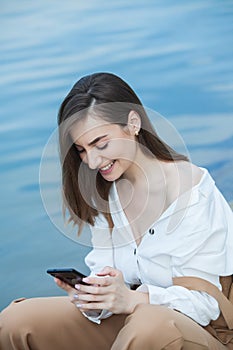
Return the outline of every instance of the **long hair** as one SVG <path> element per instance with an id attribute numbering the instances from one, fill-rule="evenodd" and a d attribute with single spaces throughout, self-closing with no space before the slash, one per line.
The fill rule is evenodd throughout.
<path id="1" fill-rule="evenodd" d="M 178 153 L 160 139 L 153 127 L 140 100 L 131 87 L 124 81 L 116 75 L 109 73 L 96 73 L 81 78 L 72 88 L 62 103 L 58 115 L 59 135 L 60 157 L 62 169 L 62 179 L 64 211 L 68 210 L 69 216 L 69 220 L 78 225 L 80 233 L 84 223 L 88 223 L 94 226 L 95 218 L 101 211 L 106 218 L 110 228 L 113 226 L 108 205 L 108 201 L 109 191 L 112 183 L 104 179 L 97 170 L 90 170 L 87 165 L 83 163 L 71 139 L 69 131 L 74 123 L 85 118 L 91 111 L 106 121 L 112 123 L 121 125 L 123 127 L 127 125 L 129 111 L 133 110 L 137 112 L 141 119 L 141 128 L 137 140 L 143 151 L 163 161 L 170 161 L 183 160 L 188 161 L 187 157 Z"/>

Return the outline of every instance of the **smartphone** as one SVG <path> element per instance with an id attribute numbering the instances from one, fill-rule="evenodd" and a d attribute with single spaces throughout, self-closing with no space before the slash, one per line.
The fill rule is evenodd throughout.
<path id="1" fill-rule="evenodd" d="M 75 284 L 83 284 L 87 285 L 87 283 L 83 282 L 82 278 L 86 277 L 85 275 L 79 272 L 72 268 L 59 268 L 55 269 L 49 269 L 48 268 L 47 273 L 55 277 L 68 284 L 72 287 L 75 288 Z"/>

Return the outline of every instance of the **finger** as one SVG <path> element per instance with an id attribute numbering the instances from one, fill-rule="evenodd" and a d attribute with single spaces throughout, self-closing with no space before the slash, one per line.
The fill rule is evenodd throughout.
<path id="1" fill-rule="evenodd" d="M 69 294 L 70 300 L 72 303 L 76 305 L 78 303 L 86 303 L 89 302 L 85 300 L 87 299 L 82 296 L 85 294 L 80 294 L 80 292 L 78 291 L 70 293 Z"/>
<path id="2" fill-rule="evenodd" d="M 84 303 L 80 302 L 72 302 L 75 306 L 76 307 L 81 311 L 83 311 L 82 308 L 82 306 L 86 303 L 82 302 Z"/>
<path id="3" fill-rule="evenodd" d="M 76 303 L 74 302 L 80 301 L 80 297 L 78 293 L 72 293 L 70 296 L 70 298 L 71 302 Z"/>
<path id="4" fill-rule="evenodd" d="M 104 309 L 109 310 L 108 305 L 106 303 L 102 302 L 89 302 L 91 303 L 80 304 L 82 303 L 78 303 L 77 302 L 76 307 L 80 309 L 80 311 L 84 311 L 83 312 L 90 310 L 102 310 Z"/>
<path id="5" fill-rule="evenodd" d="M 117 270 L 109 266 L 105 266 L 98 274 L 97 272 L 97 276 L 107 276 L 105 275 L 115 276 L 117 272 Z"/>
<path id="6" fill-rule="evenodd" d="M 86 293 L 86 294 L 73 295 L 73 302 L 77 303 L 82 302 L 88 303 L 93 302 L 102 302 L 102 301 L 107 298 L 103 295 L 97 294 L 90 294 Z"/>
<path id="7" fill-rule="evenodd" d="M 90 285 L 76 284 L 75 287 L 76 289 L 84 292 L 91 293 L 91 291 L 90 287 L 101 286 L 107 286 L 111 285 L 112 282 L 111 277 L 107 276 L 105 277 L 88 277 L 83 279 L 84 282 L 89 284 Z"/>
<path id="8" fill-rule="evenodd" d="M 71 293 L 74 288 L 73 288 L 64 282 L 57 278 L 54 278 L 54 280 L 58 287 L 62 288 L 64 290 L 68 293 Z"/>
<path id="9" fill-rule="evenodd" d="M 80 312 L 85 313 L 89 313 L 87 312 L 91 311 L 94 312 L 92 311 L 97 311 L 98 310 L 99 312 L 100 309 L 94 309 L 87 307 L 82 307 L 82 305 L 75 305 L 78 309 Z"/>
<path id="10" fill-rule="evenodd" d="M 104 292 L 99 289 L 100 287 L 96 285 L 89 285 L 91 286 L 85 285 L 75 285 L 75 287 L 79 293 L 80 294 L 100 294 L 100 291 L 102 295 L 103 293 Z"/>

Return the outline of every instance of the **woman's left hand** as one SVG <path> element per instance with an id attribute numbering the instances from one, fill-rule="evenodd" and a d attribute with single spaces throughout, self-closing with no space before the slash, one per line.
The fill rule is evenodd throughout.
<path id="1" fill-rule="evenodd" d="M 91 285 L 84 285 L 80 284 L 75 286 L 79 291 L 78 297 L 80 301 L 80 305 L 76 304 L 82 311 L 95 310 L 105 309 L 110 311 L 115 314 L 128 314 L 132 313 L 136 305 L 140 303 L 148 303 L 148 293 L 142 293 L 131 290 L 125 285 L 122 272 L 116 269 L 106 266 L 102 271 L 97 274 L 98 277 L 93 276 L 84 278 L 83 281 Z M 82 302 L 87 302 L 86 304 L 82 304 Z"/>

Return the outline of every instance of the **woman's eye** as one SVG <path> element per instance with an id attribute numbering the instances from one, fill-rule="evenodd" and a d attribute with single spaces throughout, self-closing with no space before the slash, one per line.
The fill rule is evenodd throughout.
<path id="1" fill-rule="evenodd" d="M 86 150 L 84 148 L 77 146 L 75 146 L 75 147 L 78 152 L 78 153 L 82 153 Z"/>
<path id="2" fill-rule="evenodd" d="M 97 145 L 96 146 L 97 149 L 102 150 L 106 148 L 107 148 L 108 144 L 108 142 L 103 142 L 105 143 L 100 143 Z"/>

